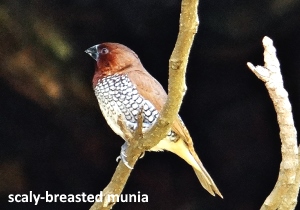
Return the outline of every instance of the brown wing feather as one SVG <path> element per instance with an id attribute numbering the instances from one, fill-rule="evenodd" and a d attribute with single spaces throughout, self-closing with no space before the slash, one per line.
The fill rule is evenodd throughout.
<path id="1" fill-rule="evenodd" d="M 145 70 L 144 71 L 140 70 L 132 70 L 128 72 L 126 72 L 126 73 L 132 82 L 135 84 L 138 91 L 140 95 L 142 95 L 144 98 L 152 103 L 158 111 L 162 111 L 161 110 L 167 99 L 167 95 L 165 91 L 158 81 L 154 78 Z"/>
<path id="2" fill-rule="evenodd" d="M 136 85 L 138 91 L 145 99 L 150 101 L 160 113 L 167 99 L 167 95 L 161 84 L 146 71 L 136 70 L 132 70 L 125 73 L 129 76 L 129 77 Z M 176 118 L 171 128 L 174 132 L 183 138 L 186 142 L 189 148 L 193 146 L 193 144 L 192 140 L 188 131 L 179 117 L 177 118 Z"/>

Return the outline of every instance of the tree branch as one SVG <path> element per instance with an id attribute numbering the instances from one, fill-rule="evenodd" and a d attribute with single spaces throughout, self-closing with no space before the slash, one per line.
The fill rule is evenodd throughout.
<path id="1" fill-rule="evenodd" d="M 291 109 L 291 105 L 289 100 L 287 91 L 284 89 L 282 77 L 280 70 L 280 65 L 276 55 L 276 50 L 271 39 L 265 36 L 263 40 L 264 52 L 264 60 L 265 62 L 264 67 L 260 66 L 255 66 L 248 62 L 248 66 L 256 76 L 264 82 L 274 105 L 280 130 L 280 136 L 282 144 L 281 150 L 282 154 L 282 161 L 280 165 L 280 169 L 277 182 L 272 192 L 267 198 L 261 208 L 262 210 L 275 209 L 292 209 L 296 206 L 299 187 L 299 169 L 297 141 L 297 133 L 295 128 Z M 297 178 L 296 180 L 296 173 L 298 169 Z"/>
<path id="2" fill-rule="evenodd" d="M 169 79 L 168 92 L 169 92 L 167 101 L 156 123 L 149 131 L 142 135 L 138 132 L 133 134 L 134 141 L 131 141 L 127 151 L 127 159 L 130 166 L 134 166 L 137 160 L 143 152 L 151 148 L 167 135 L 173 122 L 177 116 L 186 90 L 185 75 L 190 51 L 199 23 L 197 10 L 199 1 L 197 0 L 182 0 L 181 9 L 179 34 L 173 52 L 169 61 Z M 104 202 L 95 202 L 89 210 L 110 209 L 116 203 L 107 200 L 108 194 L 116 194 L 120 195 L 124 187 L 131 172 L 131 170 L 124 165 L 121 160 L 110 182 L 103 191 Z"/>

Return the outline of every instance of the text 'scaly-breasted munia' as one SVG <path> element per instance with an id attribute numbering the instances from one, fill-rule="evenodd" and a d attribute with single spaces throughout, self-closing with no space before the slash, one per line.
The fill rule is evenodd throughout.
<path id="1" fill-rule="evenodd" d="M 160 83 L 147 72 L 141 63 L 137 55 L 131 50 L 125 46 L 117 43 L 103 43 L 89 48 L 85 52 L 97 61 L 95 73 L 93 79 L 93 87 L 101 110 L 107 122 L 114 132 L 120 136 L 125 140 L 125 144 L 122 146 L 121 157 L 124 163 L 126 163 L 125 152 L 127 146 L 126 141 L 127 140 L 118 123 L 119 115 L 124 119 L 127 129 L 132 131 L 137 128 L 137 119 L 141 111 L 143 119 L 143 131 L 150 128 L 155 122 L 167 99 L 167 95 Z M 210 194 L 215 195 L 215 193 L 222 197 L 220 192 L 209 174 L 204 167 L 194 150 L 191 138 L 188 131 L 179 116 L 172 125 L 170 133 L 149 151 L 161 151 L 166 150 L 174 153 L 183 159 L 192 166 L 201 184 Z"/>

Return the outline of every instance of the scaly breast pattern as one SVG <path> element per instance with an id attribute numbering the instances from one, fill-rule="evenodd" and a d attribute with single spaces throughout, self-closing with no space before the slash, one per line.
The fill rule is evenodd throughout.
<path id="1" fill-rule="evenodd" d="M 94 89 L 101 111 L 107 122 L 114 132 L 120 136 L 126 141 L 125 137 L 118 124 L 117 125 L 118 117 L 121 115 L 128 129 L 132 131 L 137 128 L 137 118 L 142 108 L 143 124 L 143 129 L 147 129 L 151 127 L 155 122 L 158 117 L 159 113 L 155 108 L 150 101 L 144 99 L 138 92 L 134 84 L 130 80 L 127 75 L 114 74 L 100 79 Z"/>

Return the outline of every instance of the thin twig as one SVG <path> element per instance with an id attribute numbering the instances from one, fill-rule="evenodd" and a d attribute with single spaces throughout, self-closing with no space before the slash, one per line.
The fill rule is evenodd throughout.
<path id="1" fill-rule="evenodd" d="M 264 52 L 264 60 L 265 62 L 264 67 L 260 66 L 255 66 L 251 63 L 247 63 L 248 66 L 256 76 L 264 82 L 274 105 L 280 130 L 280 136 L 282 144 L 281 150 L 282 154 L 282 161 L 280 165 L 280 169 L 277 182 L 272 192 L 267 198 L 261 208 L 262 210 L 277 209 L 294 209 L 297 202 L 297 197 L 299 189 L 299 180 L 296 181 L 296 175 L 297 167 L 299 168 L 298 158 L 297 137 L 297 133 L 294 124 L 291 107 L 287 91 L 284 89 L 283 84 L 279 61 L 276 56 L 276 50 L 271 39 L 265 36 L 263 40 Z M 297 178 L 299 179 L 299 173 Z"/>

